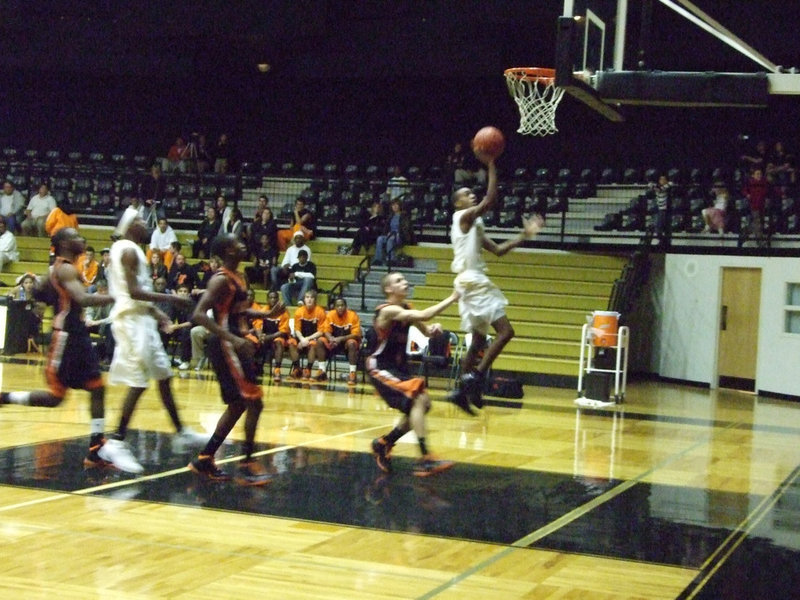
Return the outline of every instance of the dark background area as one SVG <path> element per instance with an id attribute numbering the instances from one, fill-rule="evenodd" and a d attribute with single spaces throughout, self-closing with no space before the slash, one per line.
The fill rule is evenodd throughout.
<path id="1" fill-rule="evenodd" d="M 440 164 L 456 140 L 466 142 L 479 127 L 492 123 L 508 133 L 506 166 L 717 166 L 731 163 L 742 149 L 739 134 L 783 140 L 794 150 L 800 139 L 800 96 L 771 97 L 768 109 L 692 109 L 625 107 L 626 123 L 609 123 L 569 96 L 558 109 L 559 134 L 543 139 L 517 135 L 518 113 L 501 73 L 509 66 L 548 66 L 554 63 L 556 24 L 563 1 L 317 1 L 135 3 L 106 1 L 83 3 L 6 1 L 0 23 L 1 54 L 0 116 L 3 145 L 24 148 L 163 154 L 177 135 L 203 130 L 213 142 L 220 132 L 229 132 L 240 159 L 423 165 Z M 655 2 L 648 67 L 667 70 L 759 71 L 759 66 Z M 796 31 L 800 7 L 770 0 L 727 1 L 700 0 L 696 3 L 777 64 L 800 65 Z M 630 2 L 628 48 L 637 47 L 639 2 Z M 259 61 L 272 64 L 268 74 L 255 69 Z"/>

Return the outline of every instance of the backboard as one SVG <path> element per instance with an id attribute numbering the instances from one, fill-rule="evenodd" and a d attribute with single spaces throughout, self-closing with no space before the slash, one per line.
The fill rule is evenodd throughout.
<path id="1" fill-rule="evenodd" d="M 643 0 L 629 5 L 629 0 L 564 0 L 562 14 L 559 18 L 555 66 L 557 85 L 609 119 L 616 121 L 623 120 L 622 106 L 627 105 L 678 106 L 710 106 L 765 107 L 770 94 L 800 94 L 800 75 L 783 70 L 690 0 Z M 670 59 L 656 71 L 649 62 L 654 22 L 658 24 L 663 46 L 682 36 L 695 33 L 694 28 L 700 28 L 704 35 L 712 36 L 743 55 L 752 69 L 743 72 L 697 71 L 672 68 Z M 664 26 L 670 28 L 669 35 L 664 37 Z M 668 54 L 670 48 L 658 48 Z M 717 43 L 710 46 L 723 48 Z"/>

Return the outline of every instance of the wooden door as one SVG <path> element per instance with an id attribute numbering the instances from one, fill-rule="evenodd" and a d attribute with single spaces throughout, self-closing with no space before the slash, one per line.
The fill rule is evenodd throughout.
<path id="1" fill-rule="evenodd" d="M 719 386 L 750 390 L 755 390 L 756 365 L 758 341 L 761 276 L 761 269 L 739 268 L 723 268 L 720 313 L 720 333 L 718 353 L 718 364 Z"/>

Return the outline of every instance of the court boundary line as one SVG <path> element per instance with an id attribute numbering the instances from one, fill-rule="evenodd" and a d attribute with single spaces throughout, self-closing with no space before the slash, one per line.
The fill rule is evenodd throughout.
<path id="1" fill-rule="evenodd" d="M 556 519 L 510 544 L 505 548 L 455 576 L 419 597 L 415 600 L 428 600 L 451 588 L 473 575 L 483 570 L 520 549 L 529 548 L 531 544 L 578 519 L 597 507 L 615 498 L 636 485 L 642 483 L 645 478 L 698 448 L 710 442 L 706 439 L 698 441 L 676 454 L 669 457 L 633 478 L 626 480 L 600 495 L 568 512 Z M 740 423 L 731 423 L 721 431 L 733 430 Z"/>

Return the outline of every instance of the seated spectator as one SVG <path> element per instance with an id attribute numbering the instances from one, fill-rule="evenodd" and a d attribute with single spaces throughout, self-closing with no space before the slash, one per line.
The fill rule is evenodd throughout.
<path id="1" fill-rule="evenodd" d="M 465 153 L 462 143 L 456 143 L 452 151 L 448 156 L 446 162 L 446 171 L 452 175 L 453 182 L 459 184 L 485 184 L 487 176 L 486 170 L 475 160 L 471 153 Z"/>
<path id="2" fill-rule="evenodd" d="M 215 207 L 209 206 L 206 210 L 206 216 L 198 228 L 197 239 L 193 242 L 192 249 L 192 257 L 197 258 L 202 254 L 204 258 L 210 258 L 210 246 L 212 241 L 219 233 L 221 226 L 221 221 Z"/>
<path id="3" fill-rule="evenodd" d="M 382 203 L 377 200 L 372 203 L 368 214 L 354 236 L 353 241 L 348 253 L 354 255 L 358 255 L 363 247 L 367 249 L 375 244 L 379 236 L 384 230 L 385 224 Z"/>
<path id="4" fill-rule="evenodd" d="M 77 230 L 79 226 L 77 217 L 73 212 L 73 208 L 70 202 L 66 201 L 52 210 L 45 221 L 45 231 L 48 236 L 51 237 L 60 230 L 67 227 Z"/>
<path id="5" fill-rule="evenodd" d="M 95 346 L 99 356 L 101 363 L 107 365 L 113 356 L 115 344 L 115 340 L 111 331 L 111 319 L 110 314 L 113 304 L 98 306 L 90 306 L 85 309 L 84 314 L 84 323 L 91 333 L 99 335 L 100 341 Z M 96 289 L 98 294 L 108 294 L 108 285 L 106 280 L 102 279 L 98 279 L 96 283 Z"/>
<path id="6" fill-rule="evenodd" d="M 54 198 L 50 193 L 48 185 L 44 183 L 39 186 L 38 193 L 31 198 L 25 210 L 25 219 L 21 225 L 23 235 L 36 236 L 46 236 L 45 222 L 49 214 L 56 206 L 56 202 Z"/>
<path id="7" fill-rule="evenodd" d="M 325 329 L 325 344 L 328 356 L 341 352 L 347 355 L 349 364 L 348 385 L 355 385 L 356 381 L 359 354 L 361 343 L 361 333 L 360 320 L 357 313 L 348 308 L 346 300 L 340 297 L 335 300 L 334 309 L 327 313 Z"/>
<path id="8" fill-rule="evenodd" d="M 156 164 L 151 166 L 149 174 L 143 177 L 139 185 L 139 192 L 138 196 L 142 199 L 142 205 L 148 209 L 158 209 L 164 199 L 166 184 L 164 177 L 162 177 L 161 168 Z"/>
<path id="9" fill-rule="evenodd" d="M 302 380 L 312 379 L 321 382 L 327 379 L 326 372 L 327 368 L 325 346 L 323 342 L 325 328 L 326 314 L 324 309 L 317 304 L 317 292 L 309 289 L 304 296 L 302 305 L 296 309 L 294 316 L 294 335 L 297 340 L 297 349 L 300 354 L 307 353 L 307 366 L 302 373 Z M 291 376 L 295 378 L 299 375 L 299 363 L 294 363 L 292 369 Z"/>
<path id="10" fill-rule="evenodd" d="M 196 265 L 194 281 L 195 285 L 192 289 L 191 296 L 199 296 L 205 291 L 211 278 L 221 266 L 221 263 L 218 257 L 212 256 L 207 263 L 202 261 Z"/>
<path id="11" fill-rule="evenodd" d="M 173 171 L 186 172 L 186 164 L 184 159 L 186 158 L 187 145 L 183 137 L 178 137 L 169 149 L 166 157 L 162 163 L 162 168 L 165 173 L 175 172 Z"/>
<path id="12" fill-rule="evenodd" d="M 231 212 L 231 216 L 226 226 L 226 231 L 224 232 L 233 236 L 243 243 L 245 247 L 247 246 L 245 238 L 246 232 L 242 214 L 239 208 L 233 208 Z"/>
<path id="13" fill-rule="evenodd" d="M 8 295 L 12 300 L 27 301 L 34 300 L 34 289 L 36 286 L 36 275 L 29 272 L 21 275 L 17 278 L 15 287 L 10 290 Z"/>
<path id="14" fill-rule="evenodd" d="M 91 246 L 87 246 L 83 255 L 78 258 L 75 265 L 81 282 L 86 288 L 90 288 L 90 291 L 94 291 L 94 287 L 99 273 L 99 264 L 95 257 L 95 249 Z"/>
<path id="15" fill-rule="evenodd" d="M 220 195 L 216 200 L 215 206 L 221 223 L 218 233 L 220 235 L 228 232 L 228 226 L 231 220 L 232 216 L 233 207 L 228 205 L 228 201 L 224 196 Z"/>
<path id="16" fill-rule="evenodd" d="M 281 251 L 286 250 L 290 243 L 294 234 L 300 230 L 304 235 L 305 239 L 310 240 L 314 238 L 315 226 L 315 222 L 314 215 L 306 208 L 304 199 L 297 197 L 295 204 L 289 228 L 287 229 L 278 231 L 278 247 Z"/>
<path id="17" fill-rule="evenodd" d="M 781 186 L 787 186 L 794 185 L 796 181 L 795 166 L 795 157 L 787 152 L 782 141 L 776 141 L 771 152 L 769 152 L 767 157 L 766 172 L 767 176 L 772 180 L 774 184 Z"/>
<path id="18" fill-rule="evenodd" d="M 274 383 L 279 383 L 281 379 L 281 366 L 285 349 L 288 348 L 292 365 L 298 364 L 299 358 L 296 338 L 292 337 L 289 322 L 289 313 L 284 304 L 283 310 L 273 316 L 262 320 L 261 341 L 265 348 L 272 348 L 273 360 L 272 379 Z M 278 292 L 273 290 L 268 292 L 267 298 L 268 302 L 268 310 L 272 310 L 279 302 Z"/>
<path id="19" fill-rule="evenodd" d="M 17 242 L 13 233 L 7 228 L 5 219 L 0 215 L 0 272 L 2 271 L 4 266 L 9 263 L 19 261 L 19 254 L 17 248 Z"/>
<path id="20" fill-rule="evenodd" d="M 185 286 L 191 291 L 195 286 L 195 273 L 193 267 L 187 263 L 184 255 L 180 253 L 176 254 L 168 271 L 167 282 L 167 290 L 177 291 L 180 286 Z"/>
<path id="21" fill-rule="evenodd" d="M 269 242 L 269 246 L 278 250 L 277 236 L 278 232 L 277 224 L 269 207 L 265 207 L 260 213 L 257 213 L 257 217 L 250 226 L 250 230 L 248 235 L 250 247 L 249 245 L 250 254 L 253 255 L 259 250 L 261 235 L 263 234 L 267 235 Z"/>
<path id="22" fill-rule="evenodd" d="M 255 352 L 254 357 L 257 373 L 262 373 L 264 364 L 271 351 L 270 346 L 264 344 L 261 336 L 263 327 L 263 317 L 255 317 L 250 315 L 246 315 L 246 328 L 244 332 L 244 337 L 250 340 L 255 345 Z M 263 313 L 266 308 L 255 302 L 255 293 L 252 288 L 247 288 L 247 305 L 250 310 Z"/>
<path id="23" fill-rule="evenodd" d="M 703 209 L 702 214 L 705 224 L 703 233 L 709 233 L 715 231 L 721 235 L 724 234 L 725 220 L 727 208 L 729 200 L 729 193 L 723 181 L 716 181 L 712 190 L 715 196 L 713 206 Z"/>
<path id="24" fill-rule="evenodd" d="M 206 353 L 206 349 L 207 341 L 211 334 L 209 330 L 203 326 L 196 325 L 190 328 L 191 352 L 191 359 L 189 364 L 183 363 L 179 366 L 179 370 L 187 370 L 193 367 L 195 371 L 200 371 L 205 367 L 208 361 Z M 209 316 L 213 317 L 212 311 L 208 310 Z"/>
<path id="25" fill-rule="evenodd" d="M 398 249 L 414 243 L 414 235 L 411 220 L 407 213 L 403 211 L 400 199 L 395 199 L 390 204 L 392 213 L 385 224 L 383 233 L 377 238 L 374 258 L 371 264 L 377 266 L 384 265 L 393 260 Z"/>
<path id="26" fill-rule="evenodd" d="M 291 306 L 299 299 L 301 304 L 306 292 L 316 287 L 316 266 L 312 261 L 308 260 L 308 253 L 304 250 L 300 250 L 298 254 L 298 262 L 291 266 L 290 268 L 287 282 L 281 286 L 281 293 L 284 305 Z"/>
<path id="27" fill-rule="evenodd" d="M 152 281 L 154 282 L 159 279 L 164 279 L 164 289 L 166 289 L 166 282 L 168 274 L 167 268 L 163 263 L 163 257 L 161 251 L 152 251 L 149 263 L 149 273 Z"/>
<path id="28" fill-rule="evenodd" d="M 193 308 L 182 308 L 172 302 L 160 302 L 155 305 L 168 317 L 170 324 L 160 330 L 162 342 L 165 349 L 169 348 L 170 342 L 174 340 L 177 344 L 179 355 L 177 362 L 179 369 L 184 370 L 188 369 L 192 351 L 190 330 L 193 326 L 191 319 Z M 164 294 L 167 290 L 167 283 L 162 277 L 154 281 L 154 291 Z M 183 284 L 177 287 L 176 294 L 186 298 L 190 298 L 190 288 Z"/>
<path id="29" fill-rule="evenodd" d="M 26 273 L 17 278 L 15 287 L 9 291 L 8 298 L 12 301 L 26 303 L 28 309 L 22 315 L 23 320 L 24 333 L 27 339 L 27 346 L 28 352 L 40 352 L 38 341 L 41 335 L 43 318 L 46 306 L 43 302 L 35 301 L 34 297 L 36 284 L 36 276 L 32 273 Z"/>
<path id="30" fill-rule="evenodd" d="M 269 288 L 271 269 L 277 264 L 278 254 L 277 248 L 270 245 L 268 234 L 265 233 L 261 235 L 259 247 L 254 253 L 254 260 L 251 266 L 245 267 L 244 271 L 248 282 L 252 285 L 256 282 L 262 283 L 265 290 Z"/>
<path id="31" fill-rule="evenodd" d="M 298 260 L 299 251 L 305 250 L 310 261 L 312 254 L 310 249 L 305 243 L 305 237 L 302 231 L 296 231 L 293 237 L 293 245 L 287 248 L 279 266 L 276 266 L 271 269 L 271 289 L 278 290 L 284 281 L 288 279 L 290 269 Z"/>
<path id="32" fill-rule="evenodd" d="M 106 247 L 101 250 L 101 257 L 99 262 L 98 267 L 97 281 L 103 280 L 108 281 L 108 272 L 110 268 L 110 248 Z"/>
<path id="33" fill-rule="evenodd" d="M 392 175 L 387 182 L 386 196 L 386 200 L 390 202 L 396 198 L 399 198 L 409 192 L 409 183 L 407 178 L 402 174 L 402 170 L 397 166 L 393 166 L 390 171 Z"/>
<path id="34" fill-rule="evenodd" d="M 209 171 L 214 161 L 208 143 L 206 134 L 199 134 L 197 138 L 196 147 L 196 168 L 199 175 Z"/>
<path id="35" fill-rule="evenodd" d="M 16 233 L 19 223 L 18 218 L 25 205 L 25 198 L 15 187 L 13 182 L 6 180 L 3 184 L 3 192 L 0 196 L 0 216 L 4 217 L 6 223 L 6 227 L 9 232 Z"/>
<path id="36" fill-rule="evenodd" d="M 157 228 L 152 231 L 148 252 L 149 255 L 154 251 L 159 251 L 162 255 L 164 259 L 164 263 L 167 268 L 171 265 L 173 257 L 172 252 L 172 244 L 178 241 L 175 232 L 169 224 L 166 218 L 162 217 L 158 219 Z"/>

